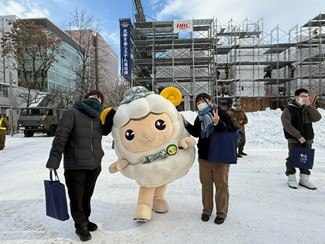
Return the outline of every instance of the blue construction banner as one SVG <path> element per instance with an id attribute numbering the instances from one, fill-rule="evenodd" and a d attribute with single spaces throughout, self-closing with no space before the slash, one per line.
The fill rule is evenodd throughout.
<path id="1" fill-rule="evenodd" d="M 121 60 L 121 76 L 124 77 L 131 77 L 131 64 L 132 66 L 131 59 L 131 23 L 130 19 L 126 18 L 122 18 L 124 19 L 120 19 L 120 40 Z"/>

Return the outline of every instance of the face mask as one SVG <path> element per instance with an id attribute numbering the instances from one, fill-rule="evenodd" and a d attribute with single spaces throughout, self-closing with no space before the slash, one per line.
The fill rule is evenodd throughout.
<path id="1" fill-rule="evenodd" d="M 208 107 L 209 105 L 206 103 L 199 103 L 201 104 L 197 105 L 198 110 L 201 111 Z"/>
<path id="2" fill-rule="evenodd" d="M 304 105 L 304 98 L 299 98 L 298 102 L 301 106 Z"/>

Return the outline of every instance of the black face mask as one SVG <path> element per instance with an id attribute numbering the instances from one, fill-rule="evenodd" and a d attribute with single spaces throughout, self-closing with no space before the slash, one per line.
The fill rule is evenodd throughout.
<path id="1" fill-rule="evenodd" d="M 92 98 L 87 98 L 97 102 L 101 104 L 100 100 L 96 98 L 90 97 Z"/>

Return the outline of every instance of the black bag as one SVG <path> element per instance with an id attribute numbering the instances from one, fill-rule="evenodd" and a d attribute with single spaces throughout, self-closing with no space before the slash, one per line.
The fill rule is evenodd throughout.
<path id="1" fill-rule="evenodd" d="M 208 161 L 213 162 L 219 163 L 236 164 L 237 162 L 237 144 L 238 134 L 235 132 L 213 132 L 211 138 L 209 152 L 208 157 Z"/>
<path id="2" fill-rule="evenodd" d="M 291 157 L 292 167 L 295 167 L 305 169 L 311 169 L 313 168 L 314 156 L 314 149 L 302 147 L 296 147 L 292 148 L 292 153 Z"/>
<path id="3" fill-rule="evenodd" d="M 56 171 L 56 170 L 51 170 L 50 173 L 50 180 L 44 180 L 45 193 L 46 207 L 46 215 L 62 221 L 68 220 L 69 218 L 68 210 L 67 208 L 67 204 L 65 188 L 64 184 L 60 183 L 58 175 Z M 52 173 L 52 171 L 54 171 L 55 176 L 55 180 L 53 180 Z"/>

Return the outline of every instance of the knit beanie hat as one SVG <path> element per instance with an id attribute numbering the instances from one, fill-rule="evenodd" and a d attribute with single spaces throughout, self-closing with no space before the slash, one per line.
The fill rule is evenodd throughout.
<path id="1" fill-rule="evenodd" d="M 129 89 L 124 93 L 122 103 L 121 101 L 120 105 L 128 103 L 132 101 L 140 98 L 145 97 L 151 94 L 154 94 L 154 92 L 149 92 L 145 87 L 141 86 L 136 86 Z"/>

